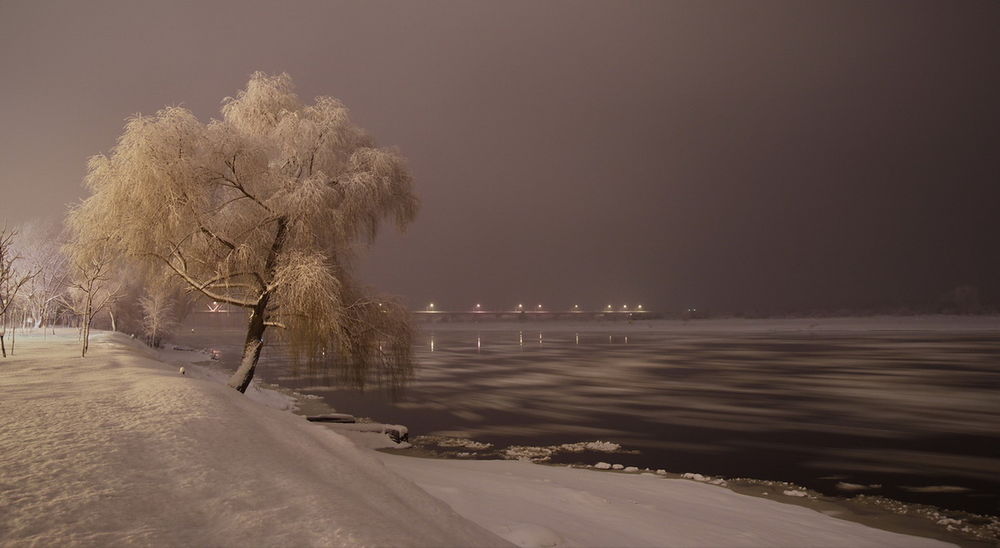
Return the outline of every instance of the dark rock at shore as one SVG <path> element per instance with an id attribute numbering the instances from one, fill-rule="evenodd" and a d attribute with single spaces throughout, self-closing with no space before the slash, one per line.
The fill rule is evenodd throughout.
<path id="1" fill-rule="evenodd" d="M 307 416 L 307 420 L 313 422 L 338 423 L 356 423 L 355 417 L 349 414 L 339 413 L 332 413 L 328 414 Z"/>

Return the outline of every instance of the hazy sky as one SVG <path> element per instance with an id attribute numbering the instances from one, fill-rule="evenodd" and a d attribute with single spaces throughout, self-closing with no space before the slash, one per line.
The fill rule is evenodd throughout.
<path id="1" fill-rule="evenodd" d="M 991 302 L 1000 299 L 1000 1 L 926 1 L 488 2 L 60 2 L 0 0 L 0 216 L 15 224 L 34 216 L 58 214 L 81 197 L 86 158 L 111 148 L 127 116 L 181 103 L 203 118 L 217 116 L 221 99 L 240 89 L 254 70 L 291 73 L 303 98 L 333 94 L 351 107 L 354 119 L 385 145 L 397 145 L 410 162 L 423 206 L 417 221 L 404 237 L 385 232 L 364 267 L 369 281 L 420 306 L 432 299 L 447 308 L 510 307 L 518 302 L 592 306 L 624 302 L 669 310 L 693 305 L 717 310 L 818 308 L 930 302 L 959 283 L 977 285 Z"/>

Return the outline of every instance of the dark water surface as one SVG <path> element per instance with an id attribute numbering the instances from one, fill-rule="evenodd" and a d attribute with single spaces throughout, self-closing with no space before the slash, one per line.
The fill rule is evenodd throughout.
<path id="1" fill-rule="evenodd" d="M 424 324 L 416 346 L 417 373 L 402 398 L 395 401 L 381 390 L 360 391 L 339 386 L 334 375 L 294 365 L 279 345 L 266 348 L 258 374 L 267 381 L 323 398 L 339 411 L 409 426 L 412 436 L 429 434 L 470 438 L 502 448 L 513 445 L 543 446 L 594 440 L 613 441 L 638 453 L 620 454 L 565 453 L 554 456 L 555 462 L 607 462 L 711 475 L 790 481 L 829 494 L 848 496 L 862 493 L 990 515 L 1000 514 L 1000 333 L 993 322 L 945 326 L 833 323 L 749 324 L 657 322 L 615 323 L 552 322 Z M 235 319 L 198 315 L 177 342 L 221 351 L 221 363 L 236 368 L 242 335 Z"/>

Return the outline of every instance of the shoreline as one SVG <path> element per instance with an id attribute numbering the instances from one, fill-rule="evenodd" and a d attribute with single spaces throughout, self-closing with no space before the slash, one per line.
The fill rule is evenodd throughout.
<path id="1" fill-rule="evenodd" d="M 886 531 L 952 542 L 968 548 L 984 548 L 994 546 L 1000 541 L 1000 519 L 996 516 L 985 516 L 957 510 L 947 510 L 925 504 L 907 503 L 880 496 L 857 496 L 853 497 L 825 495 L 788 482 L 750 478 L 730 478 L 703 476 L 697 473 L 667 471 L 659 477 L 712 484 L 735 493 L 807 508 L 830 516 Z M 389 440 L 378 440 L 370 436 L 352 436 L 336 425 L 324 425 L 332 430 L 345 434 L 357 443 L 377 452 L 401 457 L 432 459 L 447 462 L 490 462 L 493 458 L 455 458 L 444 452 L 429 451 L 422 447 L 396 444 Z M 350 409 L 337 409 L 316 397 L 258 379 L 253 382 L 263 391 L 277 392 L 295 400 L 294 406 L 285 410 L 300 415 L 315 415 L 338 412 L 349 413 Z M 594 468 L 594 464 L 564 464 L 530 461 L 536 465 L 583 470 L 599 473 L 631 474 L 618 470 L 601 470 Z M 1000 322 L 1000 316 L 984 317 L 984 329 L 995 329 L 994 322 Z M 186 362 L 197 367 L 210 368 L 215 364 L 209 360 Z M 787 329 L 804 320 L 786 320 L 774 320 Z M 451 324 L 456 329 L 468 329 L 468 324 Z M 638 471 L 641 475 L 655 472 L 649 468 Z M 498 329 L 507 329 L 510 323 L 504 322 Z M 504 458 L 500 462 L 506 461 L 529 460 Z M 613 460 L 613 453 L 606 455 L 605 460 Z M 364 417 L 377 422 L 378 417 Z M 791 491 L 796 494 L 784 495 L 784 491 Z M 844 332 L 839 326 L 836 332 Z"/>

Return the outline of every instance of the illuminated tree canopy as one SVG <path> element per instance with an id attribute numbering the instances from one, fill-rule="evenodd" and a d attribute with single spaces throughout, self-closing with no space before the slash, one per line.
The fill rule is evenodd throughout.
<path id="1" fill-rule="evenodd" d="M 242 364 L 229 384 L 242 392 L 251 381 L 267 327 L 279 327 L 298 348 L 335 351 L 359 383 L 377 366 L 378 375 L 397 376 L 408 372 L 409 332 L 405 311 L 391 299 L 370 296 L 352 276 L 352 259 L 359 246 L 374 239 L 383 220 L 392 220 L 401 230 L 413 219 L 417 208 L 410 175 L 401 157 L 393 150 L 377 147 L 373 138 L 350 121 L 347 108 L 335 98 L 323 97 L 304 105 L 295 94 L 290 76 L 255 73 L 244 90 L 223 102 L 222 119 L 203 123 L 185 108 L 173 107 L 130 119 L 112 152 L 91 158 L 85 182 L 93 194 L 71 212 L 70 225 L 74 232 L 73 254 L 85 255 L 109 242 L 126 258 L 141 260 L 150 267 L 168 270 L 176 279 L 213 300 L 248 309 L 250 314 Z"/>

